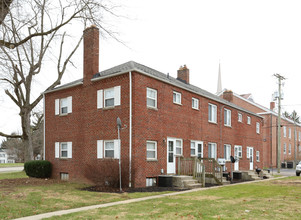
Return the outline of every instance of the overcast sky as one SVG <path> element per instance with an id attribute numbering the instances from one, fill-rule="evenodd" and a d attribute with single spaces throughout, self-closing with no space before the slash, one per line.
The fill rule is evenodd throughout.
<path id="1" fill-rule="evenodd" d="M 229 89 L 238 94 L 252 93 L 255 101 L 269 108 L 272 94 L 277 88 L 277 82 L 273 74 L 278 73 L 287 78 L 283 88 L 284 94 L 283 109 L 290 112 L 294 109 L 301 115 L 300 85 L 301 79 L 301 1 L 285 0 L 209 0 L 154 0 L 150 1 L 134 0 L 125 0 L 121 1 L 113 0 L 117 4 L 124 4 L 120 11 L 127 19 L 112 19 L 108 20 L 119 33 L 119 38 L 125 42 L 125 46 L 111 39 L 100 39 L 100 71 L 104 70 L 128 61 L 132 60 L 176 77 L 176 70 L 185 63 L 190 70 L 190 83 L 215 94 L 217 87 L 218 67 L 220 61 L 222 78 L 222 87 Z M 0 96 L 0 130 L 9 133 L 13 131 L 20 131 L 18 113 L 1 91 Z M 78 66 L 77 70 L 68 71 L 62 82 L 66 83 L 82 77 L 82 49 L 80 49 L 74 59 Z M 38 82 L 43 86 L 47 82 Z"/>

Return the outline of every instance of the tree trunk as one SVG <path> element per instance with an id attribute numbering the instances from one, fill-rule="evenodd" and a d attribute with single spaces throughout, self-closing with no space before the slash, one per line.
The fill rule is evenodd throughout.
<path id="1" fill-rule="evenodd" d="M 31 123 L 30 116 L 31 118 L 30 111 L 26 110 L 25 110 L 24 114 L 21 115 L 22 121 L 22 133 L 23 131 L 22 139 L 24 144 L 25 156 L 25 162 L 29 161 L 34 159 L 33 152 L 32 140 Z"/>

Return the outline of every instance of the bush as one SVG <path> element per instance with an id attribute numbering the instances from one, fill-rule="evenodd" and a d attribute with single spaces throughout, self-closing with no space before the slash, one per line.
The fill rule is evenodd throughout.
<path id="1" fill-rule="evenodd" d="M 34 161 L 29 161 L 24 164 L 24 169 L 26 173 L 29 177 L 43 178 L 47 178 L 51 176 L 52 167 L 50 162 L 45 160 L 38 160 Z"/>

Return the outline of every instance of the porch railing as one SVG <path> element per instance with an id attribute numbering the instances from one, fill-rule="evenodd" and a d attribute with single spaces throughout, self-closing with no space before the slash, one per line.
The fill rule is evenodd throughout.
<path id="1" fill-rule="evenodd" d="M 189 158 L 179 157 L 178 160 L 178 175 L 187 175 L 192 176 L 205 186 L 205 177 L 209 177 L 214 178 L 217 183 L 221 185 L 222 185 L 222 180 L 223 174 L 222 167 L 218 164 L 216 160 L 212 158 Z"/>

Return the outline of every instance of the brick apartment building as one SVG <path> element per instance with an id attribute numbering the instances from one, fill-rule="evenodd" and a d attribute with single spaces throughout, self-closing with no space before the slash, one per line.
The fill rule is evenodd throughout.
<path id="1" fill-rule="evenodd" d="M 135 62 L 131 61 L 101 72 L 98 68 L 99 52 L 99 31 L 94 25 L 84 31 L 84 64 L 83 79 L 75 81 L 45 92 L 45 159 L 50 161 L 53 165 L 53 178 L 89 181 L 100 184 L 118 184 L 118 159 L 121 158 L 122 176 L 123 186 L 144 187 L 160 174 L 176 174 L 177 157 L 191 158 L 197 156 L 207 158 L 223 158 L 227 160 L 226 167 L 230 170 L 230 155 L 236 155 L 240 160 L 234 164 L 236 170 L 252 170 L 256 167 L 263 167 L 263 128 L 265 124 L 264 117 L 192 85 L 189 82 L 189 70 L 185 65 L 179 69 L 177 79 Z M 117 136 L 117 117 L 121 118 L 122 124 L 119 142 Z M 121 147 L 121 152 L 119 155 L 119 143 Z"/>
<path id="2" fill-rule="evenodd" d="M 277 155 L 278 121 L 278 113 L 275 112 L 275 102 L 270 102 L 270 109 L 267 108 L 257 103 L 255 103 L 250 94 L 240 95 L 236 94 L 229 90 L 225 89 L 218 95 L 223 98 L 250 111 L 254 112 L 260 115 L 264 118 L 264 124 L 262 129 L 263 137 L 263 153 L 262 151 L 263 165 L 265 167 L 277 167 Z M 301 159 L 301 125 L 285 117 L 281 117 L 281 147 L 280 160 L 282 163 L 293 162 L 295 157 L 295 146 L 296 148 L 296 157 L 298 161 Z"/>

